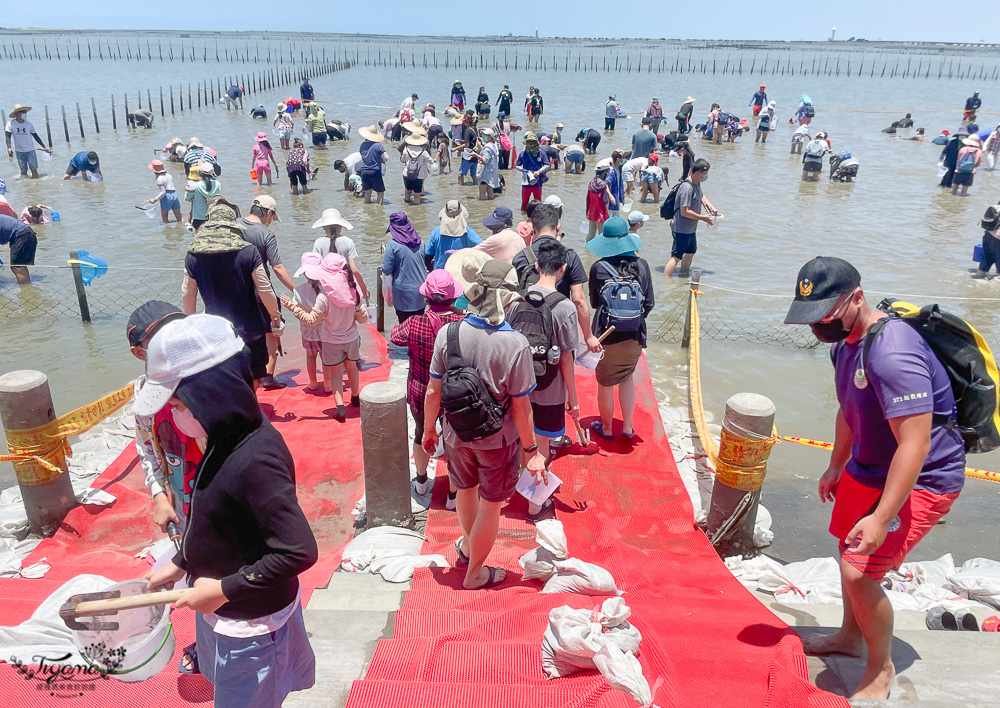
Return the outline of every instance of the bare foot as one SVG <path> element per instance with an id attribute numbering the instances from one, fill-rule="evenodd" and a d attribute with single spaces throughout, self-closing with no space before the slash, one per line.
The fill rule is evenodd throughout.
<path id="1" fill-rule="evenodd" d="M 311 383 L 303 389 L 307 392 L 313 392 L 318 391 L 323 387 L 318 383 Z"/>
<path id="2" fill-rule="evenodd" d="M 482 566 L 476 574 L 471 577 L 467 574 L 462 586 L 468 590 L 472 590 L 500 584 L 506 578 L 506 571 L 501 568 L 494 568 L 492 575 L 488 566 Z"/>
<path id="3" fill-rule="evenodd" d="M 884 700 L 888 698 L 894 681 L 895 675 L 894 666 L 890 660 L 886 665 L 872 668 L 868 667 L 862 677 L 856 690 L 852 695 L 850 699 L 861 699 Z"/>
<path id="4" fill-rule="evenodd" d="M 861 657 L 864 653 L 864 643 L 861 637 L 851 637 L 845 636 L 840 632 L 828 635 L 820 634 L 808 634 L 802 637 L 802 641 L 805 654 L 809 655 L 818 656 L 833 654 L 840 654 L 855 657 Z"/>

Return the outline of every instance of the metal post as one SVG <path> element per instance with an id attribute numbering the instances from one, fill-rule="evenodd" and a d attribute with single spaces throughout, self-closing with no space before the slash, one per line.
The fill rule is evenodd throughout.
<path id="1" fill-rule="evenodd" d="M 87 323 L 91 322 L 91 317 L 85 288 L 79 263 L 73 262 L 71 265 L 80 311 L 82 322 Z M 70 251 L 70 257 L 72 261 L 78 261 L 78 251 Z"/>
<path id="2" fill-rule="evenodd" d="M 377 288 L 376 298 L 377 310 L 376 327 L 379 332 L 384 332 L 385 302 L 383 291 L 383 272 L 381 267 L 377 268 L 376 290 Z"/>
<path id="3" fill-rule="evenodd" d="M 771 437 L 776 410 L 773 402 L 766 397 L 753 393 L 739 393 L 728 399 L 722 425 L 723 437 L 709 512 L 707 534 L 721 557 L 740 555 L 747 557 L 756 555 L 757 550 L 753 542 L 754 527 L 770 446 L 749 447 L 744 441 L 760 441 Z M 759 476 L 750 474 L 754 468 L 760 468 Z M 727 437 L 736 441 L 727 444 Z"/>
<path id="4" fill-rule="evenodd" d="M 28 520 L 30 533 L 41 536 L 50 536 L 57 530 L 67 512 L 77 505 L 62 446 L 58 441 L 51 441 L 57 446 L 45 459 L 58 468 L 55 472 L 34 460 L 14 462 L 14 468 Z M 16 432 L 32 430 L 55 420 L 54 408 L 47 378 L 44 373 L 32 370 L 18 370 L 0 376 L 0 420 L 5 430 L 10 451 L 15 452 L 21 449 L 42 446 L 49 441 L 40 434 L 19 436 Z"/>
<path id="5" fill-rule="evenodd" d="M 369 528 L 386 525 L 409 527 L 413 522 L 410 497 L 409 444 L 407 430 L 406 393 L 404 384 L 392 381 L 368 384 L 361 391 L 361 420 L 367 517 L 365 526 Z"/>
<path id="6" fill-rule="evenodd" d="M 684 330 L 682 333 L 682 348 L 688 348 L 690 344 L 690 332 L 693 303 L 700 283 L 701 269 L 691 269 L 690 284 Z"/>

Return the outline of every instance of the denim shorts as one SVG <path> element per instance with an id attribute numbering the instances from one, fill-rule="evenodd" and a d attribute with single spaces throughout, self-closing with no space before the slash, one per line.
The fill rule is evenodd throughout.
<path id="1" fill-rule="evenodd" d="M 165 191 L 165 195 L 159 200 L 160 208 L 163 211 L 180 210 L 181 206 L 180 201 L 175 190 Z"/>
<path id="2" fill-rule="evenodd" d="M 585 153 L 576 151 L 566 153 L 565 159 L 572 163 L 579 164 L 585 164 Z"/>
<path id="3" fill-rule="evenodd" d="M 461 175 L 469 175 L 476 178 L 478 160 L 467 160 L 462 158 L 459 173 Z"/>
<path id="4" fill-rule="evenodd" d="M 19 166 L 21 171 L 27 171 L 28 169 L 37 170 L 38 166 L 35 149 L 27 152 L 15 152 Z"/>

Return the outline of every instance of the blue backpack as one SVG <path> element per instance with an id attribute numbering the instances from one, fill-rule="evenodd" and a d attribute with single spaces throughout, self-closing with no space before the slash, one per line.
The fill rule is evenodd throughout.
<path id="1" fill-rule="evenodd" d="M 956 167 L 956 172 L 962 174 L 971 174 L 974 172 L 976 164 L 976 156 L 974 151 L 969 151 L 962 156 Z"/>
<path id="2" fill-rule="evenodd" d="M 597 319 L 602 333 L 613 326 L 616 332 L 634 333 L 639 331 L 643 321 L 642 307 L 644 300 L 644 295 L 639 283 L 635 278 L 622 276 L 618 271 L 602 259 L 599 263 L 610 277 L 602 286 L 600 292 L 600 305 Z"/>

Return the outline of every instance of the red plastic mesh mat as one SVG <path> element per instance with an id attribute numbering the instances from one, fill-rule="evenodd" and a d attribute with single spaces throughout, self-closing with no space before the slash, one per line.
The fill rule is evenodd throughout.
<path id="1" fill-rule="evenodd" d="M 643 635 L 640 662 L 660 708 L 737 705 L 780 707 L 846 708 L 846 701 L 811 686 L 798 636 L 753 598 L 727 570 L 702 533 L 693 526 L 691 506 L 663 431 L 644 358 L 637 370 L 636 442 L 596 440 L 586 451 L 574 445 L 554 460 L 553 471 L 564 481 L 557 498 L 557 515 L 566 528 L 570 554 L 610 570 L 632 610 L 632 620 Z M 508 578 L 499 588 L 480 591 L 461 590 L 464 571 L 456 569 L 418 569 L 396 619 L 394 639 L 381 641 L 365 679 L 352 685 L 348 708 L 464 708 L 468 706 L 596 707 L 636 705 L 624 693 L 613 691 L 596 671 L 546 682 L 541 671 L 541 641 L 550 608 L 562 605 L 591 609 L 606 598 L 540 594 L 541 582 L 522 580 L 517 558 L 535 546 L 535 528 L 523 521 L 527 503 L 517 495 L 502 511 L 499 538 L 488 563 L 506 568 Z M 443 509 L 447 487 L 442 461 L 428 518 L 424 553 L 438 553 L 454 560 L 453 544 L 461 534 L 456 515 Z M 596 384 L 592 372 L 578 369 L 578 393 L 587 413 L 595 408 Z M 587 427 L 593 416 L 580 421 Z"/>
<path id="2" fill-rule="evenodd" d="M 305 373 L 291 368 L 303 362 L 300 349 L 294 345 L 284 359 L 279 359 L 279 370 L 294 375 L 297 386 L 259 393 L 262 409 L 282 434 L 295 459 L 298 498 L 319 542 L 320 562 L 300 577 L 304 606 L 315 588 L 324 587 L 341 560 L 340 548 L 351 538 L 353 521 L 350 512 L 364 489 L 359 410 L 349 407 L 346 421 L 341 423 L 332 418 L 336 408 L 333 398 L 304 393 Z M 46 557 L 52 569 L 41 579 L 0 579 L 0 626 L 14 626 L 28 619 L 41 602 L 67 580 L 80 574 L 98 574 L 120 581 L 143 576 L 149 569 L 148 561 L 137 559 L 133 555 L 162 536 L 151 519 L 151 504 L 134 448 L 130 446 L 93 484 L 117 497 L 113 504 L 103 507 L 78 507 L 69 513 L 55 536 L 42 542 L 24 562 L 25 566 Z M 0 664 L 0 705 L 37 706 L 179 706 L 212 703 L 212 686 L 199 675 L 181 675 L 175 670 L 183 648 L 194 642 L 194 615 L 186 609 L 171 613 L 178 647 L 166 670 L 146 681 L 130 685 L 113 679 L 97 681 L 95 687 L 70 701 L 40 689 L 40 681 L 23 679 L 11 665 Z M 362 385 L 388 379 L 389 367 L 385 340 L 370 327 L 363 331 L 362 351 L 366 360 L 375 366 L 362 373 Z M 333 450 L 357 450 L 358 454 L 335 454 Z"/>

